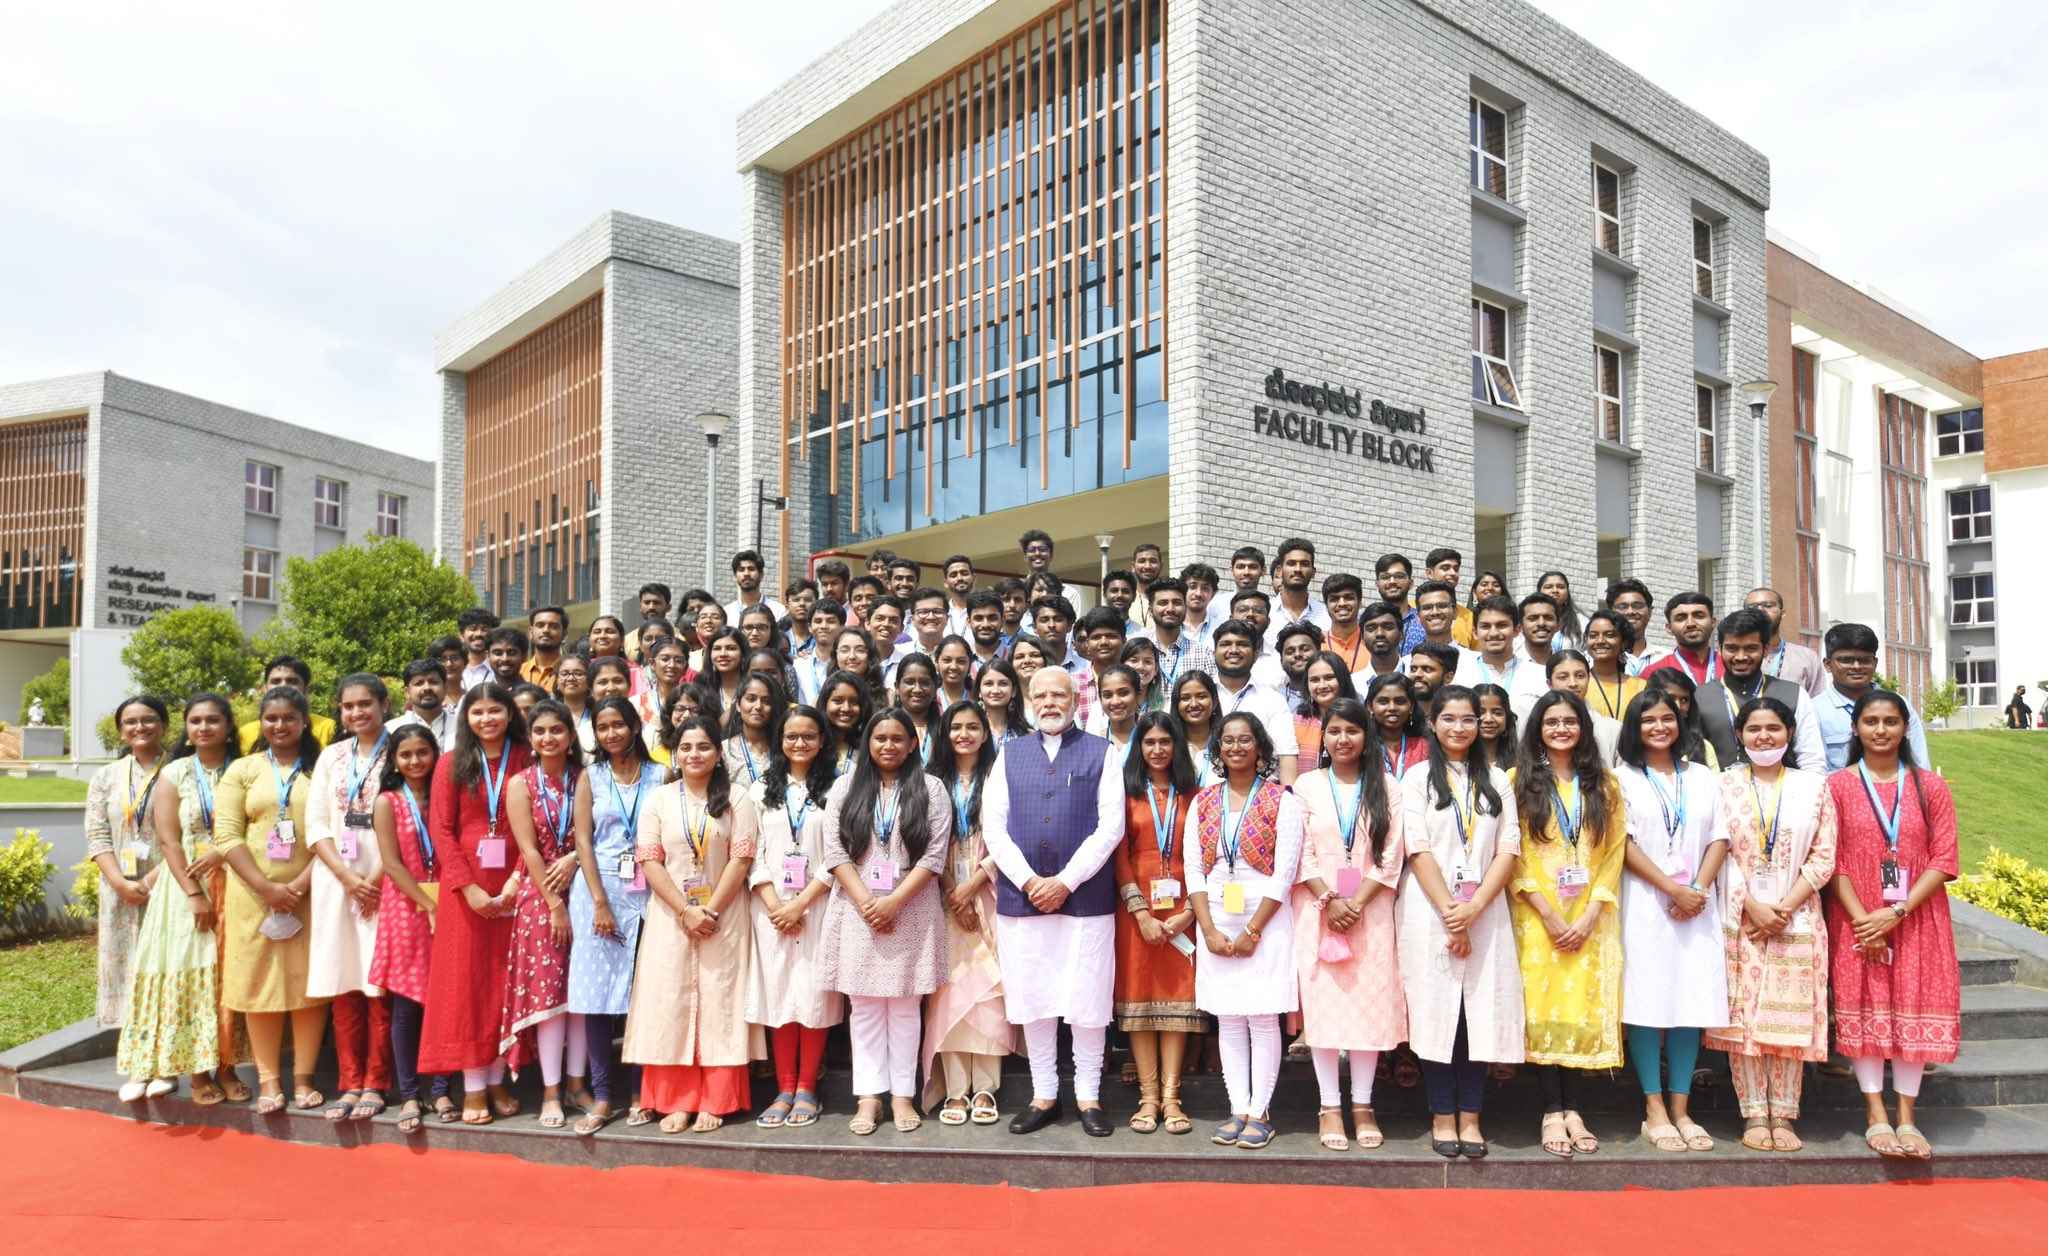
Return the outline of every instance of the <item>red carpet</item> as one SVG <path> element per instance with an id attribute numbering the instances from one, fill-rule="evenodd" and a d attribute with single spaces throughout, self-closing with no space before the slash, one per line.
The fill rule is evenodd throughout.
<path id="1" fill-rule="evenodd" d="M 117 1118 L 0 1099 L 0 1225 L 9 1253 L 140 1251 L 154 1256 L 239 1251 L 322 1253 L 634 1252 L 681 1241 L 697 1252 L 809 1256 L 838 1251 L 995 1254 L 1158 1249 L 1164 1239 L 1207 1252 L 1219 1223 L 1261 1252 L 1359 1251 L 1361 1233 L 1389 1236 L 1404 1256 L 1634 1253 L 1668 1244 L 1675 1232 L 1738 1251 L 1734 1226 L 1805 1251 L 2030 1250 L 2048 1230 L 2048 1183 L 2014 1181 L 1661 1192 L 1402 1191 L 1188 1184 L 1040 1192 L 981 1186 L 872 1185 L 676 1168 L 585 1169 L 535 1165 L 511 1157 L 441 1150 L 422 1154 L 381 1146 L 346 1151 L 295 1145 L 233 1132 L 144 1126 Z"/>

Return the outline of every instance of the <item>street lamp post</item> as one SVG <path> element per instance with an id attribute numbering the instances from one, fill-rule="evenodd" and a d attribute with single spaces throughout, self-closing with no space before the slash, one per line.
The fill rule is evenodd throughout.
<path id="1" fill-rule="evenodd" d="M 717 578 L 716 547 L 716 522 L 718 491 L 717 458 L 719 443 L 730 421 L 729 415 L 719 412 L 706 412 L 698 415 L 697 420 L 707 444 L 706 461 L 704 564 L 704 589 L 715 591 Z"/>
<path id="2" fill-rule="evenodd" d="M 1767 522 L 1764 516 L 1764 492 L 1766 431 L 1768 402 L 1777 388 L 1776 382 L 1769 379 L 1759 379 L 1743 384 L 1741 390 L 1749 404 L 1753 419 L 1752 500 L 1753 508 L 1753 584 L 1760 585 L 1768 583 L 1768 573 L 1764 570 Z"/>
<path id="3" fill-rule="evenodd" d="M 1095 534 L 1094 539 L 1098 547 L 1100 560 L 1099 569 L 1099 581 L 1106 583 L 1106 579 L 1109 569 L 1109 555 L 1114 539 L 1114 534 Z"/>

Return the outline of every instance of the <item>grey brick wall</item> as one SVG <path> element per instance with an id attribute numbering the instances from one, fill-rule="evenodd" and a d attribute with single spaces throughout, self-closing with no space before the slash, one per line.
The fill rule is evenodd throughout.
<path id="1" fill-rule="evenodd" d="M 441 371 L 442 392 L 440 456 L 435 465 L 436 558 L 461 570 L 465 566 L 463 523 L 464 494 L 463 490 L 466 461 L 466 374 L 456 371 Z"/>
<path id="2" fill-rule="evenodd" d="M 780 356 L 784 297 L 782 277 L 784 192 L 782 175 L 756 168 L 741 175 L 740 267 L 736 465 L 742 485 L 765 479 L 769 494 L 777 494 L 780 481 L 779 441 L 783 395 Z M 788 517 L 790 572 L 777 568 L 777 523 L 772 513 L 765 515 L 762 552 L 769 565 L 763 584 L 779 598 L 782 587 L 802 566 L 809 549 L 809 465 L 792 462 Z M 751 494 L 743 494 L 745 503 L 732 535 L 751 537 L 753 511 Z"/>

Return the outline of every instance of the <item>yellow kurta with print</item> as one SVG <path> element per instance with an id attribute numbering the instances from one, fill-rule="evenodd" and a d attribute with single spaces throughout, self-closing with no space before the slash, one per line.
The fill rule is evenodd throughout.
<path id="1" fill-rule="evenodd" d="M 1605 830 L 1595 845 L 1591 831 L 1582 832 L 1577 851 L 1590 876 L 1585 892 L 1565 900 L 1558 894 L 1558 871 L 1571 860 L 1571 849 L 1560 837 L 1554 813 L 1522 817 L 1523 833 L 1521 852 L 1510 887 L 1511 907 L 1524 986 L 1527 1062 L 1587 1069 L 1617 1067 L 1623 1062 L 1619 1017 L 1623 961 L 1618 892 L 1626 856 L 1627 811 L 1612 776 L 1603 776 L 1609 800 Z M 1540 892 L 1568 922 L 1574 922 L 1595 902 L 1602 906 L 1592 934 L 1576 952 L 1555 951 L 1541 917 L 1523 895 Z"/>

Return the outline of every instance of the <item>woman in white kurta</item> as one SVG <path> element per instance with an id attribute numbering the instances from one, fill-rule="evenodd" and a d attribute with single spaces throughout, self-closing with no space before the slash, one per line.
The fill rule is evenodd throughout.
<path id="1" fill-rule="evenodd" d="M 1689 763 L 1677 754 L 1684 735 L 1680 714 L 1663 691 L 1649 691 L 1635 698 L 1627 709 L 1619 750 L 1624 765 L 1617 773 L 1627 811 L 1629 836 L 1622 890 L 1623 991 L 1621 1011 L 1628 1053 L 1645 1095 L 1644 1135 L 1661 1151 L 1712 1150 L 1713 1140 L 1689 1116 L 1689 1094 L 1703 1029 L 1725 1026 L 1729 1009 L 1716 879 L 1728 846 L 1717 824 L 1718 777 L 1702 763 Z"/>
<path id="2" fill-rule="evenodd" d="M 1211 1136 L 1214 1143 L 1258 1150 L 1270 1143 L 1275 1132 L 1268 1112 L 1281 1061 L 1280 1015 L 1298 1009 L 1291 892 L 1300 867 L 1304 819 L 1298 799 L 1280 782 L 1273 743 L 1255 715 L 1239 711 L 1224 718 L 1216 734 L 1226 780 L 1203 789 L 1182 830 L 1188 893 L 1202 943 L 1197 955 L 1195 991 L 1197 1007 L 1218 1017 L 1218 1042 L 1232 1114 Z"/>
<path id="3" fill-rule="evenodd" d="M 165 761 L 163 743 L 168 715 L 161 701 L 145 695 L 123 700 L 113 716 L 128 752 L 95 772 L 88 789 L 84 820 L 88 859 L 99 868 L 97 1022 L 104 1028 L 124 1024 L 132 982 L 132 961 L 142 920 L 155 885 L 163 879 L 150 826 L 150 801 Z"/>
<path id="4" fill-rule="evenodd" d="M 1520 829 L 1513 790 L 1505 772 L 1492 764 L 1478 732 L 1478 701 L 1470 687 L 1446 685 L 1433 698 L 1431 720 L 1435 736 L 1428 761 L 1410 767 L 1402 779 L 1403 839 L 1410 863 L 1397 900 L 1397 949 L 1408 1013 L 1409 1041 L 1420 1060 L 1432 1115 L 1432 1148 L 1447 1158 L 1487 1154 L 1480 1122 L 1487 1063 L 1521 1063 L 1526 1042 L 1522 979 L 1508 901 L 1502 892 L 1520 855 Z"/>
<path id="5" fill-rule="evenodd" d="M 375 948 L 382 879 L 381 850 L 371 819 L 385 766 L 388 693 L 380 678 L 365 673 L 346 676 L 337 689 L 338 715 L 345 733 L 321 753 L 312 774 L 306 810 L 306 837 L 315 858 L 311 869 L 307 998 L 332 999 L 333 1031 L 341 1092 L 325 1111 L 328 1120 L 367 1120 L 384 1109 L 383 1091 L 393 1083 L 389 1004 L 383 990 L 368 981 L 368 971 Z"/>

